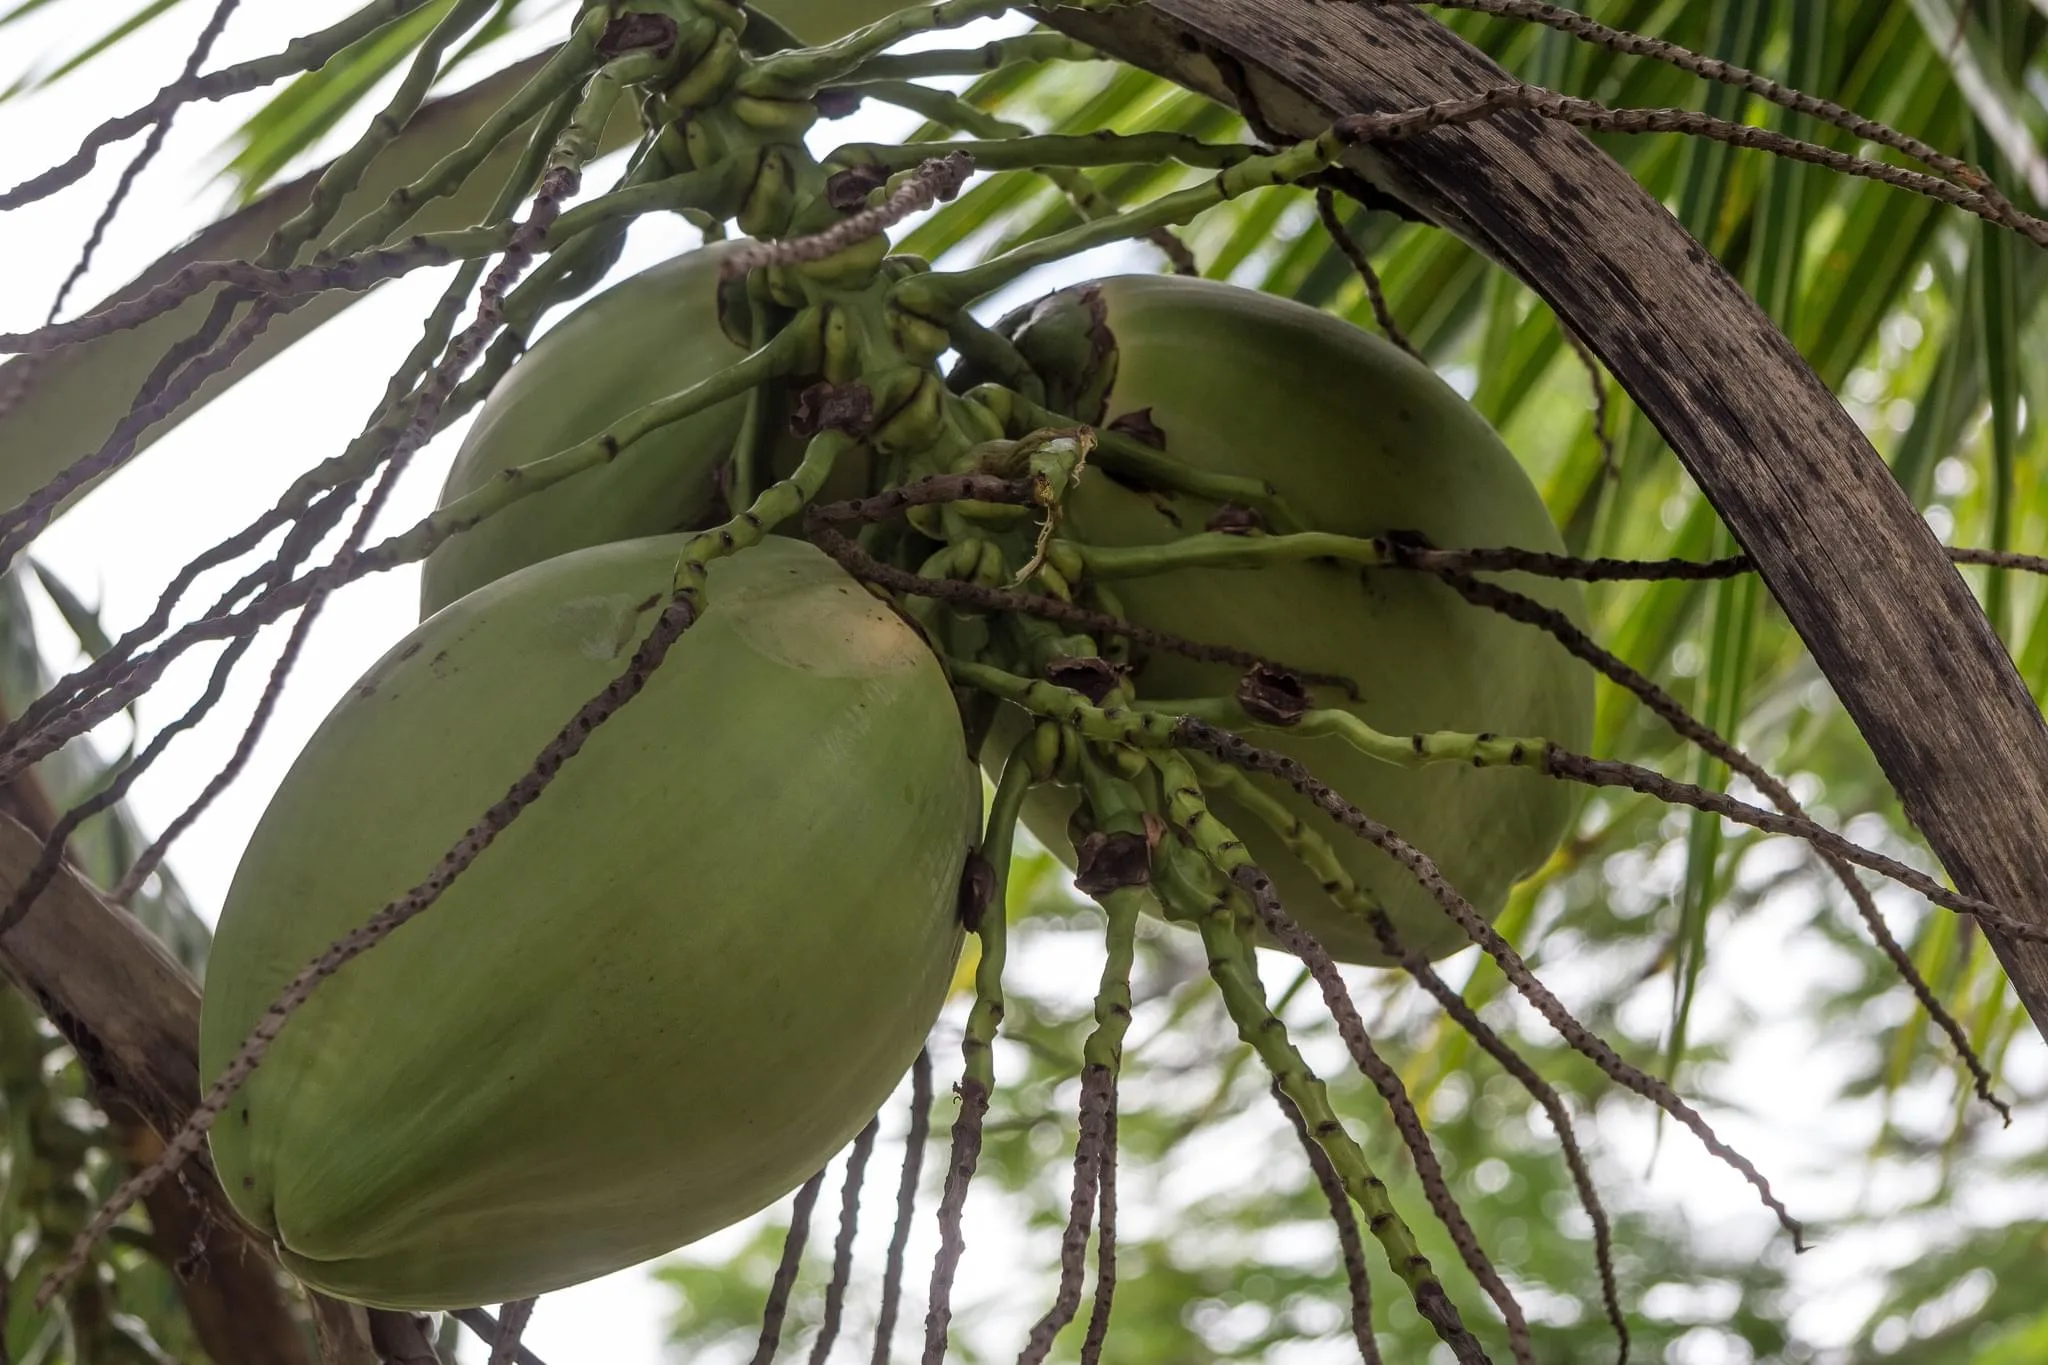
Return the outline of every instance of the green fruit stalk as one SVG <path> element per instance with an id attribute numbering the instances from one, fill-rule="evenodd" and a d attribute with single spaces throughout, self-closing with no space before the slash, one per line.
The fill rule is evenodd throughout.
<path id="1" fill-rule="evenodd" d="M 906 6 L 899 0 L 750 0 L 749 8 L 773 22 L 798 41 L 810 45 L 826 44 L 877 21 Z"/>
<path id="2" fill-rule="evenodd" d="M 371 1305 L 425 1310 L 516 1300 L 620 1269 L 710 1233 L 763 1208 L 813 1173 L 867 1121 L 904 1073 L 939 1012 L 961 942 L 955 896 L 979 813 L 979 788 L 943 671 L 912 629 L 806 543 L 774 539 L 711 567 L 708 609 L 650 680 L 427 912 L 328 980 L 294 1016 L 211 1134 L 213 1158 L 236 1209 L 277 1242 L 284 1264 L 313 1288 Z M 212 952 L 202 1021 L 201 1065 L 221 1069 L 285 983 L 321 950 L 420 881 L 582 704 L 616 678 L 660 609 L 683 539 L 669 536 L 584 549 L 510 574 L 435 615 L 371 669 L 325 721 L 276 794 L 234 879 Z"/>
<path id="3" fill-rule="evenodd" d="M 1428 368 L 1379 338 L 1290 299 L 1172 275 L 1113 278 L 1065 290 L 1017 312 L 1000 324 L 1046 380 L 1051 406 L 1081 421 L 1136 433 L 1194 469 L 1266 480 L 1320 531 L 1365 537 L 1391 531 L 1420 532 L 1441 547 L 1513 546 L 1560 552 L 1559 533 L 1519 463 L 1478 413 Z M 1592 733 L 1593 677 L 1540 632 L 1470 605 L 1426 574 L 1300 562 L 1261 570 L 1187 569 L 1115 582 L 1114 592 L 1133 621 L 1193 639 L 1236 646 L 1294 667 L 1352 677 L 1363 692 L 1353 711 L 1378 730 L 1398 735 L 1438 729 L 1536 735 L 1582 750 Z M 1497 914 L 1513 884 L 1542 864 L 1564 834 L 1577 805 L 1568 787 L 1529 772 L 1399 768 L 1368 758 L 1336 739 L 1262 732 L 1257 738 L 1300 759 L 1355 803 L 1423 848 L 1482 913 Z M 1068 495 L 1064 535 L 1102 547 L 1159 545 L 1202 530 L 1216 508 L 1194 497 L 1133 487 L 1095 471 Z M 1215 807 L 1274 878 L 1290 911 L 1341 961 L 1385 963 L 1371 926 L 1339 908 L 1267 828 L 1225 798 Z M 1338 845 L 1348 871 L 1388 912 L 1406 945 L 1440 957 L 1465 945 L 1461 932 L 1408 874 L 1371 846 L 1348 839 Z M 1163 699 L 1235 694 L 1237 672 L 1155 651 L 1135 679 L 1141 697 Z M 1027 824 L 1055 849 L 1063 849 L 1072 792 L 1041 791 L 1027 808 Z M 1575 584 L 1508 574 L 1503 583 L 1582 620 L 1582 594 Z M 1020 715 L 994 727 L 985 756 L 1000 755 L 1023 729 Z M 1320 826 L 1325 818 L 1288 792 L 1289 809 Z"/>

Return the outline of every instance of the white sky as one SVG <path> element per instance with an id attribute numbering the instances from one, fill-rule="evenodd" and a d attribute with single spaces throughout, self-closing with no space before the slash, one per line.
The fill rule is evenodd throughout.
<path id="1" fill-rule="evenodd" d="M 359 426 L 446 277 L 436 271 L 385 287 L 192 418 L 58 521 L 35 553 L 103 612 L 114 632 L 142 618 L 176 566 L 260 513 L 306 464 L 334 453 Z M 1824 1106 L 1849 1042 L 1812 1035 L 1792 1002 L 1833 960 L 1825 950 L 1788 939 L 1788 915 L 1765 915 L 1721 931 L 1701 1009 L 1707 1027 L 1754 1012 L 1733 1062 L 1716 1073 L 1717 1088 L 1743 1110 L 1711 1113 L 1721 1131 L 1772 1175 L 1795 1210 L 1819 1220 L 1865 1201 L 1891 1207 L 1915 1193 L 1907 1188 L 1865 1188 L 1861 1171 L 1839 1154 L 1856 1151 L 1876 1116 L 1872 1106 Z M 182 841 L 172 865 L 211 919 L 252 826 L 292 758 L 345 687 L 415 621 L 416 572 L 405 568 L 358 583 L 331 601 L 249 773 Z M 91 76 L 0 107 L 0 184 L 13 184 L 66 154 L 84 129 L 108 113 L 108 91 L 125 109 L 172 76 L 209 4 L 188 4 L 95 68 Z M 252 106 L 248 100 L 186 110 L 158 164 L 144 177 L 72 307 L 103 295 L 222 210 L 226 191 L 209 177 L 225 137 Z M 661 1358 L 662 1323 L 671 1297 L 635 1270 L 544 1300 L 528 1340 L 551 1365 L 593 1360 L 648 1365 Z M 134 143 L 116 148 L 87 180 L 53 200 L 0 218 L 0 331 L 34 326 Z M 277 627 L 245 668 L 208 726 L 186 738 L 135 789 L 132 803 L 148 829 L 161 829 L 229 755 L 284 633 Z M 1686 1140 L 1669 1136 L 1634 1200 L 1683 1208 L 1707 1236 L 1758 1246 L 1773 1230 L 1744 1187 Z M 1910 1258 L 1922 1236 L 1908 1227 L 1896 1237 L 1828 1240 L 1799 1263 L 1803 1326 L 1823 1336 L 1845 1332 L 1869 1301 L 1865 1266 Z M 213 66 L 267 51 L 351 8 L 334 0 L 245 3 L 216 51 Z M 82 39 L 65 26 L 102 7 L 60 4 L 0 35 L 0 84 Z M 962 1294 L 995 1294 L 1013 1274 L 1022 1234 L 982 1221 L 973 1228 Z M 459 432 L 428 447 L 387 509 L 379 533 L 403 528 L 430 509 Z M 201 684 L 210 659 L 185 664 L 140 706 L 146 733 L 179 714 Z M 884 1143 L 869 1183 L 863 1255 L 885 1234 L 897 1156 Z M 1652 1125 L 1641 1116 L 1600 1125 L 1603 1142 L 1645 1170 Z M 691 240 L 685 228 L 637 230 L 622 271 L 641 267 Z M 2029 1033 L 2008 1064 L 2014 1079 L 2030 1089 L 2043 1081 L 2044 1049 Z M 1099 254 L 1032 283 L 1040 289 L 1146 258 Z M 2011 1190 L 1995 1190 L 1961 1212 L 1974 1222 L 2018 1216 Z M 882 140 L 903 124 L 865 115 L 840 126 L 832 140 Z M 2039 1150 L 2043 1136 L 2038 1113 L 1985 1147 Z M 1228 1149 L 1217 1147 L 1191 1181 L 1230 1179 Z M 821 1203 L 814 1236 L 830 1239 L 836 1176 Z M 930 1241 L 921 1237 L 910 1262 L 913 1292 L 929 1267 Z M 739 1243 L 744 1228 L 692 1250 L 703 1257 Z M 1554 986 L 1571 999 L 1569 964 L 1552 969 Z M 921 1296 L 912 1292 L 905 1324 L 922 1322 Z M 1030 969 L 1024 979 L 1042 984 L 1068 973 Z M 1703 1347 L 1680 1365 L 1718 1365 Z M 954 1059 L 940 1054 L 941 1090 Z"/>

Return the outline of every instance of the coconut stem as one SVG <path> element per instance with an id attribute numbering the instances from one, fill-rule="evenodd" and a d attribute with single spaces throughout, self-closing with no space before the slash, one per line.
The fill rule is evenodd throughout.
<path id="1" fill-rule="evenodd" d="M 772 528 L 798 515 L 815 498 L 842 454 L 854 445 L 854 439 L 842 431 L 827 430 L 812 438 L 797 469 L 790 476 L 769 486 L 744 510 L 719 527 L 697 534 L 685 546 L 674 575 L 674 592 L 698 614 L 702 614 L 709 563 L 759 543 Z"/>
<path id="2" fill-rule="evenodd" d="M 1573 1121 L 1559 1094 L 1437 975 L 1426 958 L 1403 946 L 1386 914 L 1356 883 L 1328 840 L 1242 772 L 1202 755 L 1188 756 L 1207 792 L 1225 797 L 1257 818 L 1305 865 L 1339 908 L 1372 924 L 1384 950 L 1438 1001 L 1445 1011 L 1541 1105 L 1554 1128 L 1580 1199 L 1594 1232 L 1595 1260 L 1605 1307 L 1626 1359 L 1630 1338 L 1615 1279 L 1611 1225 L 1579 1145 Z"/>
<path id="3" fill-rule="evenodd" d="M 1418 1310 L 1463 1363 L 1487 1360 L 1465 1327 L 1433 1269 L 1365 1155 L 1331 1108 L 1326 1088 L 1296 1048 L 1285 1025 L 1268 1005 L 1241 922 L 1228 892 L 1212 885 L 1209 904 L 1193 905 L 1185 882 L 1167 881 L 1167 894 L 1180 902 L 1178 909 L 1196 919 L 1208 956 L 1210 973 L 1241 1039 L 1258 1054 L 1340 1176 L 1346 1192 L 1365 1215 L 1368 1228 L 1383 1247 L 1396 1274 L 1408 1288 Z"/>
<path id="4" fill-rule="evenodd" d="M 963 1211 L 968 1188 L 977 1168 L 982 1140 L 982 1124 L 994 1087 L 993 1047 L 1005 1010 L 1002 976 L 1006 957 L 1009 876 L 1015 830 L 1033 780 L 1029 760 L 1030 740 L 1027 735 L 1010 753 L 991 801 L 981 852 L 991 874 L 991 895 L 974 929 L 980 950 L 975 972 L 975 998 L 962 1039 L 963 1075 L 956 1089 L 961 1107 L 952 1129 L 951 1153 L 939 1211 L 940 1247 L 933 1263 L 922 1365 L 940 1365 L 947 1351 L 953 1281 L 964 1246 Z"/>
<path id="5" fill-rule="evenodd" d="M 418 179 L 391 192 L 384 202 L 336 234 L 315 260 L 332 261 L 385 243 L 431 201 L 456 193 L 505 138 L 557 99 L 584 82 L 597 65 L 596 46 L 607 22 L 602 10 L 587 12 L 575 25 L 567 42 L 504 104 L 495 110 L 464 145 L 446 154 Z M 618 93 L 614 85 L 602 105 L 607 114 Z"/>
<path id="6" fill-rule="evenodd" d="M 1016 63 L 1083 62 L 1107 60 L 1097 48 L 1060 33 L 1034 32 L 996 40 L 971 49 L 938 49 L 901 53 L 886 53 L 868 60 L 849 74 L 842 84 L 861 85 L 878 80 L 913 81 L 937 77 L 985 74 Z"/>
<path id="7" fill-rule="evenodd" d="M 1015 128 L 1021 136 L 992 131 L 981 139 L 946 142 L 945 149 L 965 151 L 982 171 L 1034 170 L 1049 173 L 1087 167 L 1135 165 L 1155 166 L 1168 161 L 1203 169 L 1222 170 L 1258 155 L 1255 147 L 1242 143 L 1218 143 L 1172 132 L 1067 134 L 1028 134 L 1022 125 L 1000 122 L 1002 129 Z M 931 154 L 931 143 L 912 143 L 901 147 L 882 144 L 848 144 L 830 153 L 828 164 L 862 165 L 894 170 L 908 169 Z M 1110 212 L 1115 211 L 1106 199 L 1099 201 Z M 1092 218 L 1109 214 L 1087 214 Z"/>
<path id="8" fill-rule="evenodd" d="M 820 88 L 839 81 L 902 40 L 921 33 L 964 26 L 976 20 L 998 16 L 1013 8 L 1014 0 L 945 0 L 941 3 L 912 5 L 826 45 L 794 49 L 758 60 L 742 75 L 735 88 L 739 94 L 769 99 L 808 98 Z"/>
<path id="9" fill-rule="evenodd" d="M 1501 1312 L 1517 1365 L 1535 1365 L 1523 1310 L 1490 1261 L 1452 1191 L 1418 1113 L 1399 1076 L 1374 1045 L 1341 974 L 1325 949 L 1285 911 L 1267 874 L 1253 862 L 1240 839 L 1211 810 L 1192 769 L 1175 754 L 1157 759 L 1174 826 L 1186 832 L 1209 863 L 1247 894 L 1259 921 L 1270 937 L 1307 966 L 1355 1064 L 1385 1101 L 1431 1206 L 1469 1270 Z"/>
<path id="10" fill-rule="evenodd" d="M 1269 528 L 1282 533 L 1305 533 L 1307 524 L 1271 485 L 1259 480 L 1195 469 L 1127 434 L 1106 427 L 1098 430 L 1094 462 L 1109 473 L 1124 475 L 1143 484 L 1225 504 L 1236 504 L 1256 510 Z M 1016 391 L 991 383 L 972 388 L 967 397 L 990 410 L 1010 434 L 1020 437 L 1033 430 L 1076 425 L 1072 416 L 1059 414 Z"/>

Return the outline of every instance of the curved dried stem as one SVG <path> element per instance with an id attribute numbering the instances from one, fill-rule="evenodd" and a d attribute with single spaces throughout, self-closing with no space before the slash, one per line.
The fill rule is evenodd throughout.
<path id="1" fill-rule="evenodd" d="M 53 323 L 60 314 L 71 290 L 90 268 L 106 232 L 124 204 L 137 178 L 154 160 L 161 149 L 176 111 L 168 108 L 151 120 L 144 144 L 123 171 L 82 246 L 78 258 L 56 292 L 46 319 Z M 179 83 L 191 83 L 241 0 L 218 0 L 214 10 L 195 41 L 179 77 Z"/>
<path id="2" fill-rule="evenodd" d="M 513 1365 L 518 1359 L 522 1339 L 538 1301 L 537 1296 L 502 1304 L 497 1321 L 497 1337 L 491 1344 L 487 1365 Z"/>
<path id="3" fill-rule="evenodd" d="M 1383 1248 L 1396 1275 L 1404 1282 L 1417 1311 L 1462 1365 L 1478 1365 L 1489 1358 L 1465 1325 L 1428 1259 L 1394 1206 L 1385 1186 L 1329 1104 L 1326 1088 L 1295 1047 L 1284 1024 L 1265 1001 L 1248 938 L 1222 885 L 1206 889 L 1210 904 L 1198 907 L 1191 884 L 1168 882 L 1163 890 L 1179 914 L 1195 916 L 1208 954 L 1210 971 L 1241 1039 L 1257 1053 L 1287 1097 L 1301 1112 L 1312 1134 L 1340 1175 L 1346 1193 L 1366 1214 L 1368 1228 Z M 1161 851 L 1171 858 L 1178 847 L 1162 844 Z"/>
<path id="4" fill-rule="evenodd" d="M 825 1172 L 821 1169 L 800 1187 L 793 1205 L 790 1224 L 785 1236 L 783 1248 L 764 1308 L 760 1333 L 751 1365 L 770 1365 L 778 1351 L 789 1302 L 797 1278 L 814 1208 L 823 1184 Z"/>
<path id="5" fill-rule="evenodd" d="M 1205 789 L 1226 797 L 1262 821 L 1319 881 L 1338 907 L 1371 923 L 1384 951 L 1436 998 L 1448 1014 L 1523 1086 L 1548 1115 L 1594 1233 L 1596 1265 L 1604 1304 L 1619 1343 L 1618 1365 L 1627 1365 L 1630 1338 L 1614 1273 L 1612 1228 L 1588 1169 L 1570 1115 L 1556 1091 L 1435 973 L 1427 958 L 1402 945 L 1384 911 L 1362 891 L 1325 837 L 1310 828 L 1274 796 L 1237 769 L 1196 754 L 1194 763 Z"/>
<path id="6" fill-rule="evenodd" d="M 1418 982 L 1473 1041 L 1497 1061 L 1543 1108 L 1559 1138 L 1560 1147 L 1594 1234 L 1595 1258 L 1605 1310 L 1618 1339 L 1617 1365 L 1627 1365 L 1632 1341 L 1616 1283 L 1611 1224 L 1588 1167 L 1568 1110 L 1554 1088 L 1518 1053 L 1479 1017 L 1469 1003 L 1437 974 L 1425 956 L 1404 947 L 1384 911 L 1375 907 L 1368 915 L 1383 948 Z"/>
<path id="7" fill-rule="evenodd" d="M 72 462 L 19 505 L 0 513 L 0 561 L 16 556 L 44 527 L 64 500 L 81 487 L 126 463 L 137 451 L 142 435 L 193 397 L 208 378 L 226 369 L 257 339 L 277 315 L 305 301 L 259 301 L 245 318 L 229 327 L 244 298 L 230 290 L 219 297 L 200 328 L 164 356 L 137 394 L 127 413 L 97 450 Z M 493 0 L 458 0 L 417 50 L 405 76 L 382 112 L 351 148 L 329 165 L 314 185 L 307 206 L 274 233 L 256 263 L 272 269 L 287 264 L 300 246 L 313 239 L 331 219 L 367 167 L 412 118 L 424 100 L 447 48 L 493 6 Z"/>
<path id="8" fill-rule="evenodd" d="M 820 1328 L 810 1356 L 811 1365 L 824 1365 L 838 1336 L 851 1270 L 855 1238 L 858 1230 L 859 1201 L 866 1170 L 879 1130 L 879 1119 L 871 1119 L 856 1137 L 849 1152 L 842 1189 L 839 1226 L 835 1242 L 831 1274 L 824 1301 Z"/>
<path id="9" fill-rule="evenodd" d="M 86 136 L 78 150 L 62 163 L 0 194 L 0 213 L 17 208 L 46 197 L 84 177 L 95 165 L 99 150 L 164 121 L 184 104 L 224 99 L 324 65 L 327 60 L 368 35 L 427 4 L 430 0 L 374 0 L 368 5 L 326 29 L 293 40 L 279 53 L 238 64 L 205 76 L 188 75 L 162 88 L 150 103 L 130 113 L 106 120 Z"/>
<path id="10" fill-rule="evenodd" d="M 818 262 L 880 235 L 913 214 L 955 197 L 973 171 L 973 161 L 965 152 L 957 151 L 922 161 L 882 203 L 860 211 L 819 232 L 805 236 L 749 244 L 729 254 L 721 264 L 721 276 L 731 280 L 755 269 Z"/>
<path id="11" fill-rule="evenodd" d="M 1371 1283 L 1356 1218 L 1341 1181 L 1328 1157 L 1312 1136 L 1301 1114 L 1275 1081 L 1269 1092 L 1288 1120 L 1304 1150 L 1313 1175 L 1323 1196 L 1336 1230 L 1350 1296 L 1350 1323 L 1363 1365 L 1383 1365 L 1373 1328 Z"/>
<path id="12" fill-rule="evenodd" d="M 1359 276 L 1378 325 L 1388 340 L 1418 360 L 1422 359 L 1393 315 L 1379 276 L 1370 259 L 1343 223 L 1337 211 L 1334 191 L 1327 187 L 1319 187 L 1314 194 L 1319 220 L 1326 234 Z"/>
<path id="13" fill-rule="evenodd" d="M 1009 874 L 1016 827 L 1032 784 L 1027 737 L 1009 755 L 991 801 L 986 830 L 979 853 L 989 873 L 990 899 L 973 928 L 981 950 L 975 973 L 975 999 L 962 1038 L 963 1072 L 956 1089 L 961 1108 L 953 1126 L 947 1172 L 938 1213 L 940 1245 L 932 1268 L 921 1365 L 941 1365 L 948 1351 L 953 1284 L 964 1248 L 963 1206 L 980 1157 L 983 1123 L 994 1089 L 993 1047 L 1005 1012 L 1003 974 L 1006 960 Z"/>
<path id="14" fill-rule="evenodd" d="M 1113 1078 L 1104 1117 L 1103 1152 L 1098 1185 L 1097 1252 L 1097 1275 L 1093 1303 L 1080 1354 L 1081 1365 L 1100 1365 L 1113 1308 L 1117 1274 L 1117 1219 L 1116 1176 L 1118 1156 L 1118 1089 Z"/>
<path id="15" fill-rule="evenodd" d="M 1519 19 L 1553 28 L 1584 42 L 1626 55 L 1648 57 L 1713 81 L 1742 89 L 1780 107 L 1831 124 L 1864 141 L 1876 143 L 1913 158 L 1961 186 L 1982 193 L 2002 222 L 2017 226 L 2007 215 L 2014 210 L 1983 171 L 1887 124 L 1789 86 L 1734 63 L 1702 54 L 1676 43 L 1605 25 L 1543 0 L 1365 0 L 1370 3 L 1419 5 L 1466 10 Z"/>
<path id="16" fill-rule="evenodd" d="M 1437 129 L 1487 119 L 1507 110 L 1524 110 L 1591 131 L 1625 134 L 1679 133 L 1751 149 L 1894 186 L 1955 206 L 2016 232 L 2039 245 L 2048 247 L 2048 221 L 2020 212 L 2001 197 L 1995 202 L 1987 194 L 1988 184 L 1966 187 L 1948 179 L 1833 150 L 1780 132 L 1678 108 L 1613 108 L 1597 101 L 1513 81 L 1476 94 L 1381 114 L 1353 115 L 1340 120 L 1331 132 L 1344 143 L 1382 143 L 1413 138 Z"/>
<path id="17" fill-rule="evenodd" d="M 1091 1223 L 1101 1203 L 1102 1182 L 1111 1160 L 1109 1130 L 1125 1038 L 1132 1010 L 1130 978 L 1134 959 L 1136 928 L 1143 904 L 1143 896 L 1128 888 L 1097 895 L 1106 917 L 1105 961 L 1096 996 L 1094 1028 L 1085 1042 L 1069 1213 L 1061 1244 L 1059 1284 L 1054 1304 L 1032 1327 L 1018 1365 L 1037 1365 L 1046 1358 L 1059 1332 L 1071 1322 L 1079 1306 Z"/>
<path id="18" fill-rule="evenodd" d="M 899 1307 L 905 1254 L 913 1222 L 925 1144 L 929 1133 L 930 1112 L 933 1100 L 933 1069 L 929 1049 L 920 1051 L 912 1067 L 912 1097 L 904 1160 L 897 1194 L 896 1217 L 887 1251 L 871 1365 L 888 1365 Z"/>

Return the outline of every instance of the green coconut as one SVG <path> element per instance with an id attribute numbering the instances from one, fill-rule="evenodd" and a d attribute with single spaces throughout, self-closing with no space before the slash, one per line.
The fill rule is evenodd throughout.
<path id="1" fill-rule="evenodd" d="M 477 413 L 438 496 L 442 507 L 486 485 L 508 469 L 544 459 L 597 435 L 639 407 L 675 394 L 729 367 L 747 354 L 743 326 L 721 308 L 720 264 L 737 243 L 719 243 L 676 257 L 622 280 L 572 311 L 512 366 Z M 748 400 L 742 395 L 649 433 L 608 462 L 527 496 L 438 546 L 423 564 L 421 618 L 504 574 L 556 555 L 598 544 L 701 528 L 728 513 L 718 479 L 740 435 Z M 803 443 L 784 434 L 771 453 L 772 475 L 786 475 L 800 459 Z M 853 496 L 862 472 L 850 461 L 826 496 Z M 786 415 L 777 415 L 778 430 L 786 431 Z"/>
<path id="2" fill-rule="evenodd" d="M 277 1242 L 284 1265 L 315 1289 L 376 1306 L 428 1309 L 503 1302 L 561 1288 L 659 1255 L 761 1210 L 820 1168 L 873 1114 L 905 1072 L 941 1008 L 962 937 L 955 900 L 981 793 L 943 671 L 913 630 L 808 544 L 777 539 L 711 568 L 708 610 L 647 684 L 424 914 L 326 981 L 296 1014 L 212 1132 L 213 1159 L 236 1210 Z M 217 1074 L 285 983 L 321 950 L 423 879 L 475 819 L 517 780 L 563 723 L 619 674 L 654 620 L 683 541 L 669 536 L 584 549 L 500 578 L 432 617 L 371 669 L 324 722 L 273 798 L 236 875 L 212 949 L 201 1029 L 201 1068 Z"/>
<path id="3" fill-rule="evenodd" d="M 1408 530 L 1444 548 L 1506 546 L 1561 552 L 1560 536 L 1530 479 L 1484 418 L 1427 367 L 1378 337 L 1295 301 L 1226 285 L 1171 276 L 1129 276 L 1073 287 L 1019 310 L 1000 325 L 1046 379 L 1052 405 L 1078 420 L 1137 433 L 1191 468 L 1267 480 L 1315 530 L 1363 537 Z M 1236 646 L 1298 669 L 1344 675 L 1358 682 L 1363 700 L 1347 707 L 1379 730 L 1397 735 L 1440 729 L 1540 736 L 1583 750 L 1593 726 L 1593 677 L 1542 633 L 1471 605 L 1428 575 L 1322 562 L 1249 570 L 1183 570 L 1111 584 L 1131 620 L 1189 638 Z M 1370 759 L 1336 739 L 1259 731 L 1257 741 L 1290 754 L 1429 854 L 1483 915 L 1497 914 L 1514 884 L 1544 863 L 1570 825 L 1577 803 L 1568 786 L 1523 770 L 1405 769 Z M 1131 485 L 1096 469 L 1069 496 L 1064 534 L 1081 543 L 1118 547 L 1162 544 L 1203 529 L 1218 508 L 1200 499 Z M 1348 871 L 1387 912 L 1407 945 L 1440 957 L 1464 946 L 1465 936 L 1405 871 L 1288 791 L 1290 807 L 1333 842 Z M 1385 963 L 1371 926 L 1338 906 L 1270 830 L 1226 799 L 1216 808 L 1274 878 L 1288 908 L 1341 961 Z M 1154 650 L 1135 677 L 1140 696 L 1161 699 L 1235 695 L 1238 671 Z M 1073 792 L 1041 791 L 1027 807 L 1027 826 L 1063 852 Z M 1583 621 L 1583 593 L 1572 583 L 1507 574 L 1499 581 Z M 1013 712 L 993 730 L 983 759 L 995 760 L 1023 729 L 1023 716 Z"/>

